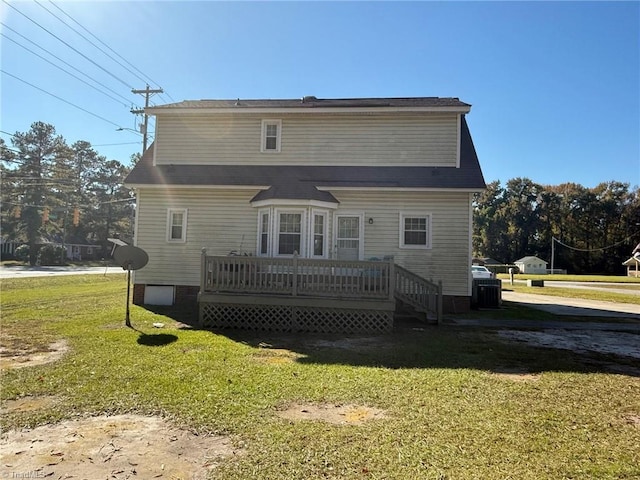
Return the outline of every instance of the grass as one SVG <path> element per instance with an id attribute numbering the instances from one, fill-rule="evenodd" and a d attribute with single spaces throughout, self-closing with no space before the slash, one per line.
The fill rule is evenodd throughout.
<path id="1" fill-rule="evenodd" d="M 592 275 L 563 275 L 559 274 L 549 275 L 517 274 L 513 277 L 517 280 L 544 280 L 555 281 L 580 282 L 630 284 L 636 284 L 640 285 L 640 278 L 624 276 Z M 509 274 L 498 274 L 497 277 L 503 280 L 509 280 Z"/>
<path id="2" fill-rule="evenodd" d="M 530 287 L 516 282 L 511 286 L 508 281 L 503 281 L 503 290 L 509 290 L 520 293 L 537 294 L 562 297 L 621 303 L 637 304 L 640 305 L 640 295 L 631 293 L 623 293 L 612 291 L 607 291 L 611 289 L 583 289 L 568 287 L 545 286 L 543 287 Z"/>
<path id="3" fill-rule="evenodd" d="M 635 376 L 608 373 L 595 358 L 501 342 L 488 330 L 447 327 L 404 328 L 384 337 L 371 347 L 345 348 L 334 342 L 345 338 L 337 335 L 288 335 L 184 328 L 182 321 L 193 320 L 193 312 L 176 309 L 150 311 L 133 305 L 130 316 L 136 330 L 124 327 L 125 276 L 121 274 L 5 280 L 2 286 L 2 338 L 33 349 L 44 348 L 48 341 L 65 337 L 72 349 L 62 360 L 45 366 L 4 371 L 0 396 L 3 401 L 20 397 L 51 395 L 59 399 L 55 406 L 29 412 L 2 413 L 2 429 L 32 426 L 78 416 L 132 412 L 161 415 L 196 431 L 224 433 L 245 444 L 246 454 L 222 464 L 215 477 L 229 479 L 503 479 L 612 479 L 640 477 L 640 428 L 627 420 L 640 414 L 640 384 Z M 357 426 L 283 420 L 276 412 L 295 402 L 367 405 L 385 410 L 386 418 Z M 514 369 L 539 374 L 536 381 L 515 382 L 496 374 Z M 286 350 L 285 361 L 264 361 Z M 153 322 L 165 323 L 165 329 L 153 329 Z M 363 337 L 347 336 L 357 342 Z"/>

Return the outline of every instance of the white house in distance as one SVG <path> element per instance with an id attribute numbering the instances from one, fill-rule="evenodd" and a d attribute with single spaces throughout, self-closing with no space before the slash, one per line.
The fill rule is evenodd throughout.
<path id="1" fill-rule="evenodd" d="M 340 267 L 336 262 L 388 261 L 391 269 L 374 274 L 385 278 L 397 267 L 441 286 L 444 309 L 468 310 L 472 288 L 471 273 L 472 195 L 486 187 L 465 117 L 471 106 L 453 97 L 322 99 L 310 96 L 299 99 L 275 100 L 199 100 L 149 107 L 145 112 L 156 117 L 155 141 L 124 182 L 137 194 L 136 245 L 149 253 L 149 265 L 134 274 L 134 302 L 139 305 L 162 296 L 167 303 L 224 301 L 204 295 L 213 281 L 216 293 L 222 290 L 219 272 L 227 271 L 226 286 L 234 284 L 233 294 L 251 293 L 251 302 L 259 304 L 261 294 L 276 285 L 275 280 L 257 280 L 259 272 L 292 272 L 291 258 L 306 259 L 305 277 L 297 275 L 277 284 L 293 286 L 294 297 L 303 286 L 320 284 L 325 306 L 343 297 L 338 293 L 327 303 L 330 287 L 350 285 L 365 296 L 382 287 L 366 287 L 372 266 L 359 262 Z M 308 272 L 322 265 L 344 275 L 330 285 L 322 275 L 311 282 Z M 205 257 L 225 257 L 238 255 L 235 265 L 218 263 L 203 263 Z M 244 272 L 242 280 L 232 280 L 229 272 Z M 264 302 L 276 303 L 271 291 L 264 294 Z M 397 288 L 398 280 L 382 288 Z M 345 277 L 357 273 L 361 280 Z"/>
<path id="2" fill-rule="evenodd" d="M 527 274 L 546 274 L 548 262 L 541 259 L 536 256 L 526 256 L 514 262 L 514 263 L 519 269 L 520 273 Z"/>

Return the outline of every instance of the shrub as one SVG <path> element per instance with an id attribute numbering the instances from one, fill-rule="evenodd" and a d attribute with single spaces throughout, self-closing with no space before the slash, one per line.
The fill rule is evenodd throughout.
<path id="1" fill-rule="evenodd" d="M 24 244 L 19 246 L 15 249 L 14 254 L 15 259 L 19 261 L 26 262 L 29 260 L 30 249 L 28 244 Z"/>
<path id="2" fill-rule="evenodd" d="M 61 265 L 65 263 L 66 259 L 66 253 L 64 248 L 60 246 L 56 245 L 45 245 L 40 248 L 38 255 L 38 263 L 41 265 Z"/>

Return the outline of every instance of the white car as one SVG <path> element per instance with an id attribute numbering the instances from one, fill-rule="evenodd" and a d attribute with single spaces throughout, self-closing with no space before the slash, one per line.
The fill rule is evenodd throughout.
<path id="1" fill-rule="evenodd" d="M 490 270 L 483 266 L 474 265 L 471 267 L 472 277 L 475 279 L 488 279 L 493 278 L 493 274 Z"/>

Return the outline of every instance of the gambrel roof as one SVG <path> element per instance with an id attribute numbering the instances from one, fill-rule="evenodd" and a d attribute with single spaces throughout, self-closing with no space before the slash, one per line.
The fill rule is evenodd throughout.
<path id="1" fill-rule="evenodd" d="M 172 187 L 239 186 L 266 189 L 276 186 L 280 198 L 291 198 L 292 192 L 307 192 L 305 198 L 315 189 L 319 191 L 340 188 L 424 189 L 431 190 L 452 189 L 456 190 L 479 191 L 486 187 L 472 139 L 466 121 L 463 115 L 461 128 L 460 151 L 460 167 L 410 166 L 329 166 L 295 165 L 175 165 L 169 164 L 153 165 L 153 144 L 146 152 L 124 181 L 129 187 Z"/>

